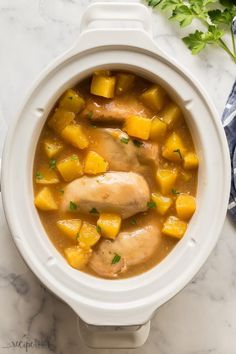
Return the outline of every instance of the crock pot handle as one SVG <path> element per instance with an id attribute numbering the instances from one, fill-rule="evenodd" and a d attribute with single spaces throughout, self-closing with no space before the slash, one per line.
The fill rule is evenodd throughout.
<path id="1" fill-rule="evenodd" d="M 146 324 L 135 326 L 100 326 L 88 325 L 80 319 L 78 321 L 79 331 L 82 338 L 86 345 L 91 348 L 114 349 L 121 349 L 136 348 L 142 346 L 146 341 L 148 337 L 150 329 L 150 320 Z"/>
<path id="2" fill-rule="evenodd" d="M 140 28 L 144 30 L 150 35 L 152 35 L 152 23 L 151 12 L 147 7 L 140 3 L 127 0 L 126 2 L 103 2 L 99 1 L 88 6 L 83 15 L 81 21 L 81 32 L 98 28 L 96 29 L 118 28 L 127 30 L 131 29 Z"/>

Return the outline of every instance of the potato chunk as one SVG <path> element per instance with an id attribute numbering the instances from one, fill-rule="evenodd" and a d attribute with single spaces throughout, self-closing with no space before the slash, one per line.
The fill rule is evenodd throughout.
<path id="1" fill-rule="evenodd" d="M 186 153 L 186 149 L 181 138 L 177 133 L 173 132 L 168 138 L 162 148 L 162 156 L 167 159 L 171 161 L 175 161 L 175 162 L 183 160 Z"/>
<path id="2" fill-rule="evenodd" d="M 48 187 L 43 187 L 36 195 L 34 202 L 36 207 L 41 210 L 48 211 L 57 210 L 58 208 L 55 198 L 54 198 L 52 193 Z"/>
<path id="3" fill-rule="evenodd" d="M 182 219 L 187 220 L 191 218 L 194 213 L 196 209 L 196 201 L 194 197 L 190 195 L 186 194 L 182 194 L 178 196 L 176 200 L 176 211 L 179 218 Z"/>
<path id="4" fill-rule="evenodd" d="M 162 216 L 166 214 L 170 208 L 173 202 L 171 198 L 169 197 L 162 196 L 161 194 L 156 193 L 152 193 L 151 197 L 154 202 L 155 202 L 156 206 L 156 211 Z"/>
<path id="5" fill-rule="evenodd" d="M 183 120 L 183 115 L 181 110 L 178 105 L 177 105 L 173 102 L 171 102 L 162 110 L 160 114 L 164 122 L 166 123 L 169 130 L 181 124 Z"/>
<path id="6" fill-rule="evenodd" d="M 61 133 L 64 128 L 68 125 L 74 121 L 75 115 L 73 112 L 69 112 L 61 109 L 56 109 L 54 113 L 48 122 L 48 126 L 58 133 Z"/>
<path id="7" fill-rule="evenodd" d="M 58 220 L 56 224 L 59 230 L 61 231 L 68 237 L 74 241 L 76 241 L 79 232 L 81 228 L 81 225 L 82 223 L 80 219 L 70 219 L 68 220 Z"/>
<path id="8" fill-rule="evenodd" d="M 116 82 L 116 78 L 111 76 L 101 75 L 93 75 L 90 91 L 91 93 L 95 95 L 100 96 L 107 98 L 113 98 L 114 96 L 115 86 Z"/>
<path id="9" fill-rule="evenodd" d="M 198 156 L 194 153 L 189 153 L 184 156 L 184 168 L 187 169 L 197 169 L 199 164 Z"/>
<path id="10" fill-rule="evenodd" d="M 69 89 L 64 93 L 59 102 L 59 108 L 64 110 L 67 111 L 73 112 L 76 114 L 80 112 L 84 107 L 85 106 L 85 102 L 84 100 L 75 90 Z"/>
<path id="11" fill-rule="evenodd" d="M 187 223 L 181 220 L 174 216 L 169 216 L 165 222 L 162 229 L 162 233 L 168 236 L 174 237 L 180 239 L 182 238 L 186 231 L 187 227 Z"/>
<path id="12" fill-rule="evenodd" d="M 71 144 L 71 145 L 80 149 L 84 149 L 88 147 L 89 143 L 88 139 L 83 130 L 81 126 L 77 124 L 72 124 L 67 126 L 62 130 L 61 135 L 65 140 L 66 141 Z"/>
<path id="13" fill-rule="evenodd" d="M 156 118 L 152 119 L 151 126 L 150 135 L 150 139 L 152 140 L 159 141 L 163 139 L 165 135 L 167 130 L 167 126 L 165 122 L 161 121 L 159 118 L 155 117 Z"/>
<path id="14" fill-rule="evenodd" d="M 44 166 L 42 168 L 41 166 L 37 172 L 36 172 L 35 176 L 35 180 L 37 184 L 56 184 L 60 182 L 60 181 L 56 172 L 48 167 Z"/>
<path id="15" fill-rule="evenodd" d="M 154 85 L 148 89 L 143 93 L 141 94 L 140 98 L 145 105 L 155 111 L 156 113 L 160 111 L 163 107 L 165 103 L 166 92 L 165 91 L 161 86 L 157 85 Z"/>
<path id="16" fill-rule="evenodd" d="M 166 195 L 167 194 L 171 192 L 169 191 L 173 188 L 178 174 L 176 170 L 164 169 L 159 169 L 156 174 L 156 179 L 159 187 L 162 194 Z"/>
<path id="17" fill-rule="evenodd" d="M 82 247 L 90 247 L 96 244 L 99 240 L 101 236 L 99 232 L 98 231 L 96 226 L 86 222 L 83 222 L 83 224 L 80 230 L 78 239 L 77 239 L 79 243 Z"/>
<path id="18" fill-rule="evenodd" d="M 47 156 L 50 158 L 54 157 L 62 151 L 64 147 L 63 143 L 60 140 L 56 139 L 45 139 L 43 143 L 44 150 Z"/>
<path id="19" fill-rule="evenodd" d="M 106 172 L 108 170 L 109 166 L 108 162 L 104 160 L 102 156 L 97 153 L 93 151 L 89 151 L 85 159 L 84 168 L 84 173 L 94 175 Z"/>
<path id="20" fill-rule="evenodd" d="M 133 87 L 135 79 L 135 75 L 132 74 L 120 73 L 118 75 L 117 73 L 116 86 L 116 90 L 115 88 L 116 95 L 120 95 L 128 91 Z"/>
<path id="21" fill-rule="evenodd" d="M 102 236 L 114 240 L 118 234 L 120 230 L 121 222 L 121 217 L 117 214 L 105 213 L 101 213 L 99 218 L 97 222 L 98 227 L 102 230 L 101 231 Z"/>
<path id="22" fill-rule="evenodd" d="M 74 154 L 74 155 L 68 157 L 62 160 L 57 163 L 57 168 L 60 173 L 65 181 L 68 182 L 69 182 L 83 175 L 83 168 L 81 163 L 77 155 Z"/>
<path id="23" fill-rule="evenodd" d="M 92 253 L 92 251 L 91 249 L 83 248 L 79 246 L 75 246 L 67 248 L 64 251 L 66 258 L 68 262 L 73 268 L 77 269 L 81 269 L 87 264 Z"/>
<path id="24" fill-rule="evenodd" d="M 138 139 L 148 140 L 149 138 L 151 127 L 151 119 L 150 119 L 135 115 L 130 115 L 132 116 L 127 117 L 123 130 L 127 132 L 127 134 L 133 137 L 140 138 Z"/>

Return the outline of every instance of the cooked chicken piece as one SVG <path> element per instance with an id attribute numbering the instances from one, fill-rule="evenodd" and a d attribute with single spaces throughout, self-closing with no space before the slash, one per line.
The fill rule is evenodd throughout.
<path id="1" fill-rule="evenodd" d="M 147 203 L 150 198 L 150 193 L 148 185 L 144 178 L 142 176 L 132 172 L 109 172 L 102 175 L 91 177 L 84 176 L 75 180 L 67 185 L 64 190 L 61 205 L 61 209 L 64 211 L 69 210 L 70 202 L 76 203 L 78 212 L 88 213 L 94 208 L 99 212 L 117 213 L 124 219 L 129 217 L 137 213 L 147 210 Z"/>
<path id="2" fill-rule="evenodd" d="M 147 261 L 152 256 L 160 241 L 160 232 L 158 226 L 151 225 L 136 230 L 132 232 L 121 232 L 114 241 L 105 239 L 100 242 L 97 249 L 93 253 L 91 259 L 90 257 L 89 265 L 98 275 L 111 278 L 116 278 L 119 274 L 128 270 L 130 266 L 133 266 Z M 112 264 L 115 255 L 119 255 L 120 259 L 116 264 Z"/>
<path id="3" fill-rule="evenodd" d="M 107 99 L 99 97 L 95 97 L 88 99 L 85 109 L 82 111 L 81 115 L 86 118 L 87 117 L 93 121 L 107 122 L 108 121 L 112 122 L 113 121 L 117 123 L 123 123 L 129 115 L 139 115 L 152 118 L 153 114 L 152 111 L 143 105 L 142 101 L 139 101 L 137 97 L 133 96 L 128 97 L 126 96 L 119 96 L 112 99 Z"/>
<path id="4" fill-rule="evenodd" d="M 138 173 L 143 173 L 143 164 L 153 162 L 156 166 L 158 163 L 158 145 L 154 143 L 150 142 L 140 142 L 140 146 L 135 145 L 133 141 L 126 133 L 119 129 L 107 128 L 99 128 L 94 130 L 93 135 L 93 140 L 95 144 L 91 143 L 90 148 L 100 154 L 105 160 L 109 162 L 110 170 L 117 171 L 128 171 L 132 170 Z"/>

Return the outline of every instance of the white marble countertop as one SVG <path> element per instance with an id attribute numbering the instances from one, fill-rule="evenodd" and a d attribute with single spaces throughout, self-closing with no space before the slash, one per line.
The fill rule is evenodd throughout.
<path id="1" fill-rule="evenodd" d="M 142 348 L 134 350 L 121 350 L 123 354 L 203 354 L 211 353 L 218 354 L 236 354 L 236 235 L 234 226 L 227 217 L 219 242 L 214 251 L 199 273 L 186 288 L 174 298 L 159 309 L 152 325 L 150 336 L 147 342 Z M 49 62 L 71 46 L 79 35 L 80 19 L 83 10 L 90 0 L 0 0 L 0 113 L 9 124 L 28 89 L 39 73 Z M 7 229 L 2 209 L 0 210 L 0 354 L 20 353 L 41 354 L 55 353 L 60 354 L 106 354 L 119 353 L 115 350 L 91 350 L 85 347 L 78 336 L 76 325 L 76 316 L 70 308 L 45 290 L 24 263 L 15 248 Z M 219 49 L 209 48 L 197 57 L 192 56 L 179 39 L 179 30 L 177 25 L 169 23 L 162 15 L 153 15 L 155 39 L 160 47 L 178 60 L 195 75 L 206 89 L 214 102 L 221 115 L 236 75 L 236 66 Z M 0 146 L 1 147 L 5 127 L 1 127 Z M 29 348 L 23 347 L 27 341 L 31 343 Z"/>

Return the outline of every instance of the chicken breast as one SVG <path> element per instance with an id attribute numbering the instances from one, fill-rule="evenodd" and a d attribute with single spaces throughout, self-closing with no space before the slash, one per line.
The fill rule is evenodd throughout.
<path id="1" fill-rule="evenodd" d="M 132 266 L 143 263 L 151 257 L 158 246 L 160 239 L 160 232 L 158 226 L 151 225 L 136 230 L 132 232 L 121 232 L 114 241 L 105 239 L 100 242 L 97 249 L 93 253 L 90 259 L 89 264 L 90 268 L 94 270 L 99 275 L 105 277 L 114 278 L 128 270 Z M 116 264 L 112 264 L 115 255 L 119 255 L 120 259 Z"/>
<path id="2" fill-rule="evenodd" d="M 94 97 L 88 100 L 85 108 L 81 114 L 84 118 L 89 117 L 90 120 L 99 122 L 110 122 L 112 121 L 116 123 L 123 123 L 129 115 L 139 115 L 152 118 L 153 114 L 151 110 L 144 106 L 142 102 L 138 100 L 136 96 L 119 96 L 112 99 L 108 99 L 100 97 Z"/>
<path id="3" fill-rule="evenodd" d="M 109 162 L 110 170 L 117 171 L 130 171 L 131 169 L 135 172 L 143 174 L 143 165 L 152 162 L 156 167 L 158 164 L 158 155 L 159 153 L 158 144 L 151 142 L 140 142 L 140 146 L 137 146 L 134 142 L 127 134 L 120 129 L 110 128 L 97 128 L 92 132 L 94 145 L 92 141 L 90 144 L 90 148 L 100 154 L 105 160 Z"/>
<path id="4" fill-rule="evenodd" d="M 150 198 L 150 193 L 148 185 L 144 178 L 140 175 L 132 172 L 109 172 L 102 175 L 93 177 L 84 176 L 75 180 L 67 185 L 65 188 L 61 203 L 61 209 L 66 212 L 69 208 L 71 201 L 77 204 L 77 211 L 85 213 L 89 213 L 92 208 L 96 208 L 98 212 L 102 212 L 117 213 L 124 219 L 129 217 L 137 213 L 142 212 L 147 210 L 147 203 Z"/>

